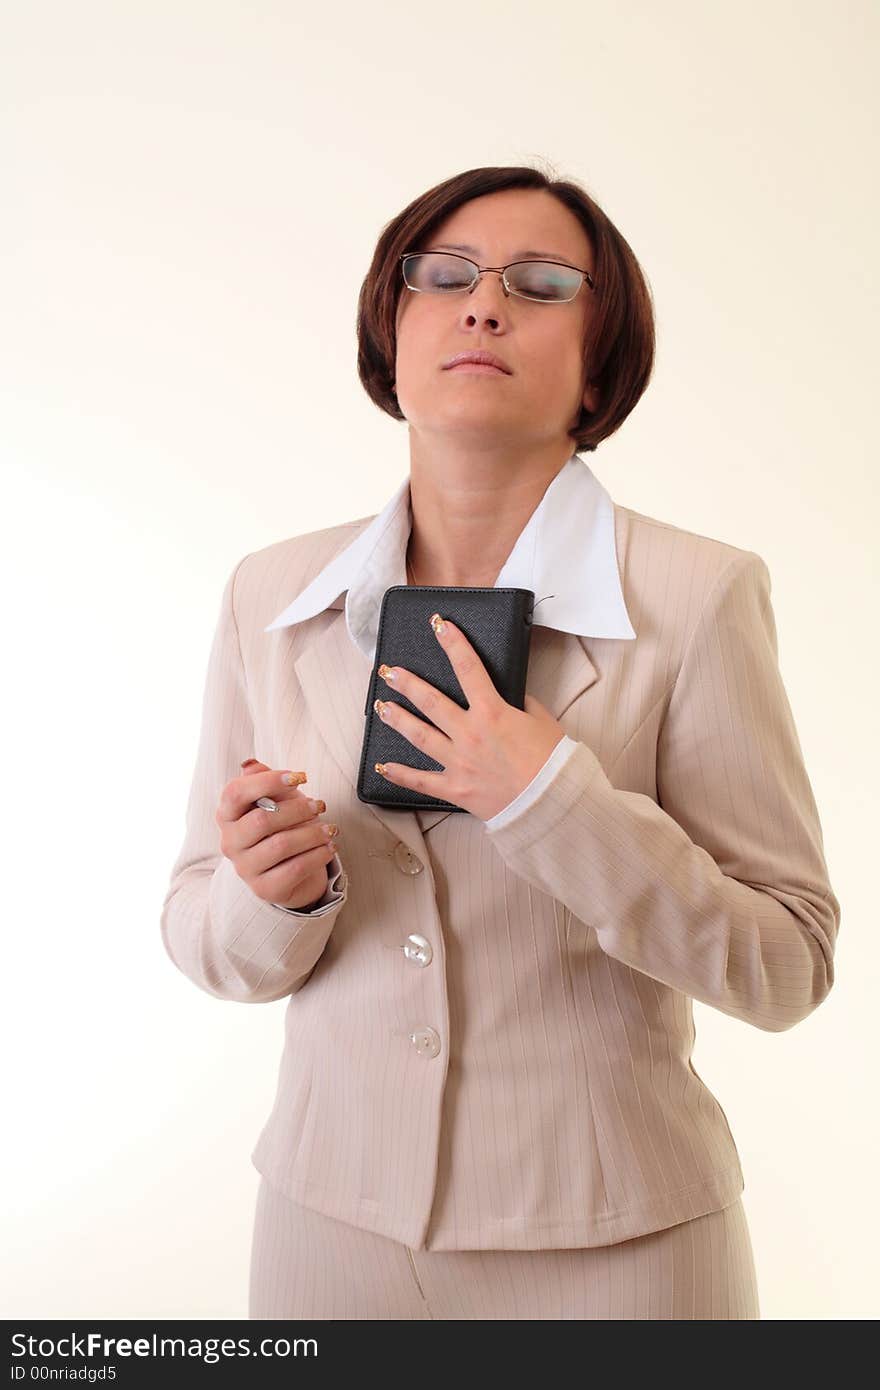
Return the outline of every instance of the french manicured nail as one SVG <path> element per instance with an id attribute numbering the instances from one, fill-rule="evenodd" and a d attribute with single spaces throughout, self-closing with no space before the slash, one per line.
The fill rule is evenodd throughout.
<path id="1" fill-rule="evenodd" d="M 380 774 L 385 775 L 386 770 L 386 766 L 384 763 L 376 762 L 374 765 L 375 770 Z"/>
<path id="2" fill-rule="evenodd" d="M 445 625 L 442 618 L 438 613 L 433 613 L 430 618 L 430 622 L 435 634 L 438 635 L 445 632 Z"/>
<path id="3" fill-rule="evenodd" d="M 388 666 L 383 662 L 378 669 L 378 675 L 383 679 L 390 682 L 396 681 L 396 673 L 394 668 Z"/>
<path id="4" fill-rule="evenodd" d="M 284 784 L 289 785 L 299 785 L 307 781 L 307 777 L 305 772 L 299 772 L 285 771 L 282 775 L 281 779 Z"/>

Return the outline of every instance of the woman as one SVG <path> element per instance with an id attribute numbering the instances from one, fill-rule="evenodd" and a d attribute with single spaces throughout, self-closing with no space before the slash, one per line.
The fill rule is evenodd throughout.
<path id="1" fill-rule="evenodd" d="M 251 1157 L 261 1175 L 252 1248 L 251 1318 L 465 1319 L 759 1318 L 758 1295 L 737 1150 L 722 1108 L 692 1067 L 694 997 L 764 1031 L 784 1031 L 809 1014 L 829 993 L 840 908 L 829 883 L 819 820 L 778 665 L 768 568 L 757 554 L 615 506 L 584 460 L 633 410 L 652 373 L 654 338 L 650 291 L 629 245 L 584 190 L 527 167 L 472 169 L 424 193 L 384 228 L 359 300 L 359 374 L 372 400 L 409 427 L 410 473 L 378 515 L 288 539 L 242 558 L 227 582 L 212 650 L 186 832 L 161 917 L 169 956 L 196 985 L 219 998 L 253 1003 L 288 998 L 276 1100 Z M 469 701 L 456 706 L 400 664 L 381 673 L 426 719 L 393 700 L 379 703 L 407 746 L 428 752 L 442 771 L 386 763 L 385 777 L 456 804 L 465 814 L 395 810 L 361 802 L 356 787 L 379 604 L 387 587 L 397 584 L 530 587 L 537 595 L 524 711 L 501 701 L 464 632 L 435 614 L 434 629 Z"/>

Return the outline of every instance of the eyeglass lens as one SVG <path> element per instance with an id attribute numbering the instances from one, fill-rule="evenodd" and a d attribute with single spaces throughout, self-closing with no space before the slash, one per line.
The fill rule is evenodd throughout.
<path id="1" fill-rule="evenodd" d="M 405 282 L 412 288 L 424 292 L 436 293 L 461 291 L 470 288 L 479 274 L 473 263 L 453 253 L 427 252 L 407 256 L 402 263 Z M 524 297 L 545 302 L 560 302 L 572 299 L 581 285 L 583 278 L 580 272 L 556 263 L 540 261 L 523 261 L 512 265 L 507 270 L 508 283 L 511 291 Z"/>

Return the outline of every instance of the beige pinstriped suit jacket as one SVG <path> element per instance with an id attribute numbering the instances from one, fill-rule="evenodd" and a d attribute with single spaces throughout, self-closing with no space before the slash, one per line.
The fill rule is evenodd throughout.
<path id="1" fill-rule="evenodd" d="M 613 1243 L 724 1207 L 744 1189 L 738 1153 L 722 1108 L 692 1066 L 694 998 L 767 1032 L 786 1030 L 811 1013 L 831 989 L 840 907 L 829 883 L 819 818 L 778 664 L 768 569 L 758 555 L 615 506 L 615 534 L 623 591 L 637 640 L 588 639 L 546 627 L 534 627 L 527 686 L 582 746 L 525 813 L 491 833 L 471 815 L 393 811 L 360 802 L 356 786 L 370 664 L 346 633 L 342 598 L 310 620 L 267 635 L 265 626 L 371 519 L 286 540 L 244 557 L 227 581 L 207 672 L 201 734 L 182 844 L 162 911 L 162 938 L 173 961 L 198 987 L 222 999 L 257 1003 L 289 997 L 275 1101 L 251 1156 L 257 1169 L 294 1201 L 421 1249 L 545 1248 Z M 250 755 L 276 768 L 303 768 L 340 830 L 346 896 L 323 917 L 293 916 L 256 898 L 220 853 L 215 811 L 220 791 Z M 428 953 L 403 951 L 413 932 L 427 939 Z"/>

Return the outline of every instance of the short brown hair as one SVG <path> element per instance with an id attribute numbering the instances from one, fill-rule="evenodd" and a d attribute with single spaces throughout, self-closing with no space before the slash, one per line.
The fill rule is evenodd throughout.
<path id="1" fill-rule="evenodd" d="M 400 296 L 405 287 L 400 270 L 399 255 L 414 247 L 459 206 L 480 196 L 508 188 L 540 189 L 550 192 L 578 217 L 595 252 L 596 308 L 584 346 L 584 361 L 590 363 L 590 379 L 599 386 L 599 408 L 592 413 L 582 408 L 577 428 L 570 432 L 576 450 L 591 451 L 621 425 L 645 391 L 653 368 L 655 345 L 653 301 L 649 283 L 627 241 L 585 190 L 573 181 L 555 178 L 532 166 L 493 166 L 471 169 L 441 182 L 415 199 L 384 227 L 360 291 L 357 315 L 358 373 L 364 389 L 377 406 L 397 420 L 405 419 L 393 390 L 396 354 L 396 318 Z"/>

